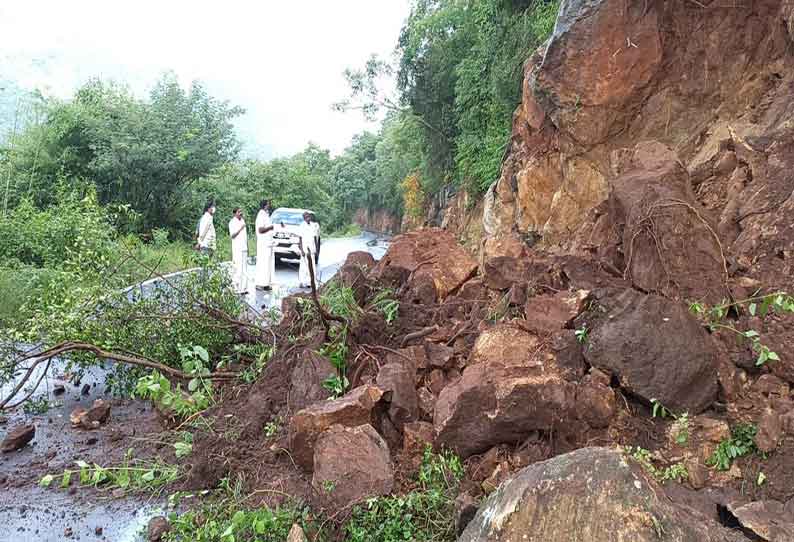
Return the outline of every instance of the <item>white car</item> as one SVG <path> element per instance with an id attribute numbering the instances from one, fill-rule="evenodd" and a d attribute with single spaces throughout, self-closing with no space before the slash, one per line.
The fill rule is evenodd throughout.
<path id="1" fill-rule="evenodd" d="M 274 254 L 277 262 L 283 259 L 291 259 L 300 260 L 298 228 L 303 221 L 303 214 L 307 212 L 314 214 L 311 210 L 291 208 L 278 208 L 271 213 L 271 224 L 278 225 L 283 222 L 285 229 L 278 228 L 274 236 L 275 245 L 274 248 Z"/>

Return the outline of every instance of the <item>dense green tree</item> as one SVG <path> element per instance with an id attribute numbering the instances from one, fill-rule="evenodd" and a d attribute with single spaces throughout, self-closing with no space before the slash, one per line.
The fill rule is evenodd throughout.
<path id="1" fill-rule="evenodd" d="M 421 156 L 421 164 L 410 166 L 420 174 L 422 187 L 426 193 L 433 193 L 449 183 L 461 185 L 477 195 L 496 179 L 509 136 L 512 113 L 519 102 L 523 62 L 552 32 L 559 0 L 415 0 L 411 13 L 401 32 L 396 50 L 397 58 L 396 80 L 399 96 L 392 98 L 381 92 L 379 83 L 392 74 L 393 67 L 373 56 L 361 70 L 347 70 L 345 74 L 350 86 L 351 98 L 336 105 L 340 110 L 360 109 L 370 118 L 380 111 L 390 112 L 390 119 L 399 118 L 404 130 L 410 124 L 411 139 L 402 139 L 411 148 L 402 150 L 389 147 L 395 155 Z M 419 153 L 414 149 L 416 142 L 422 147 Z"/>
<path id="2" fill-rule="evenodd" d="M 236 157 L 239 146 L 231 120 L 243 111 L 213 98 L 196 82 L 186 92 L 172 75 L 166 75 L 155 87 L 146 101 L 138 99 L 123 87 L 94 80 L 80 89 L 72 101 L 50 101 L 45 120 L 29 129 L 11 156 L 16 196 L 31 195 L 41 206 L 52 203 L 52 188 L 58 179 L 87 180 L 94 184 L 101 204 L 130 205 L 140 215 L 139 230 L 172 225 L 178 220 L 173 211 L 181 190 Z"/>

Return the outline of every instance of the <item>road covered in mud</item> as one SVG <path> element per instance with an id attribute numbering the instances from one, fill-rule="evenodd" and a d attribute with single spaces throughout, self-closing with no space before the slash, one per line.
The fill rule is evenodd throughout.
<path id="1" fill-rule="evenodd" d="M 69 489 L 60 489 L 60 475 L 47 487 L 41 487 L 40 480 L 48 474 L 57 474 L 76 467 L 77 462 L 107 466 L 123 464 L 126 457 L 162 455 L 170 447 L 154 438 L 162 429 L 158 414 L 149 401 L 111 398 L 106 387 L 106 379 L 111 373 L 111 363 L 79 373 L 70 373 L 66 361 L 56 360 L 28 403 L 0 418 L 0 433 L 4 436 L 15 426 L 35 424 L 35 437 L 24 449 L 0 455 L 0 542 L 22 541 L 103 540 L 126 542 L 145 540 L 147 524 L 150 518 L 163 512 L 167 504 L 167 494 L 139 497 L 118 489 L 105 492 L 71 485 Z M 380 259 L 388 246 L 387 240 L 366 233 L 358 237 L 324 240 L 317 274 L 323 283 L 335 274 L 350 252 L 365 251 Z M 267 293 L 251 289 L 245 298 L 248 305 L 257 312 L 279 306 L 284 297 L 298 291 L 297 263 L 285 262 L 277 266 L 274 290 Z M 110 402 L 112 414 L 109 422 L 93 430 L 73 428 L 69 415 L 77 408 L 89 409 L 97 399 Z M 163 287 L 163 281 L 156 279 L 130 289 L 146 296 Z M 9 393 L 15 383 L 11 381 L 0 389 L 0 398 Z M 248 274 L 253 277 L 253 265 Z M 38 381 L 37 374 L 30 381 Z"/>

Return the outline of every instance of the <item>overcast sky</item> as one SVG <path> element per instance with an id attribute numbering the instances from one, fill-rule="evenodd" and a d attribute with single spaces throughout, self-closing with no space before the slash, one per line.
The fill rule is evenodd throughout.
<path id="1" fill-rule="evenodd" d="M 342 114 L 329 110 L 332 103 L 346 96 L 347 88 L 341 72 L 347 67 L 360 67 L 372 52 L 391 56 L 400 29 L 409 11 L 409 0 L 139 0 L 135 2 L 115 0 L 0 0 L 0 74 L 16 80 L 22 87 L 42 89 L 45 93 L 65 98 L 87 79 L 98 76 L 126 82 L 137 93 L 143 96 L 164 71 L 173 70 L 185 86 L 195 79 L 203 80 L 211 94 L 248 110 L 237 128 L 249 151 L 264 158 L 294 153 L 312 141 L 337 153 L 349 144 L 352 135 L 369 126 L 354 112 Z"/>

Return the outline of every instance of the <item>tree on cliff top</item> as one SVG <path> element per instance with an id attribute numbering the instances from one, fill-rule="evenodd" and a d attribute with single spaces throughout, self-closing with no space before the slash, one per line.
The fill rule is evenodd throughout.
<path id="1" fill-rule="evenodd" d="M 423 188 L 427 193 L 434 193 L 442 186 L 451 182 L 464 187 L 474 193 L 482 193 L 498 176 L 502 157 L 510 135 L 512 113 L 519 102 L 523 62 L 552 32 L 559 0 L 415 0 L 411 14 L 402 30 L 396 49 L 398 61 L 396 72 L 398 98 L 389 98 L 377 85 L 394 70 L 389 64 L 376 58 L 370 59 L 362 70 L 346 70 L 353 100 L 340 103 L 341 109 L 359 109 L 369 116 L 382 109 L 394 112 L 418 126 L 423 158 L 420 166 Z"/>

